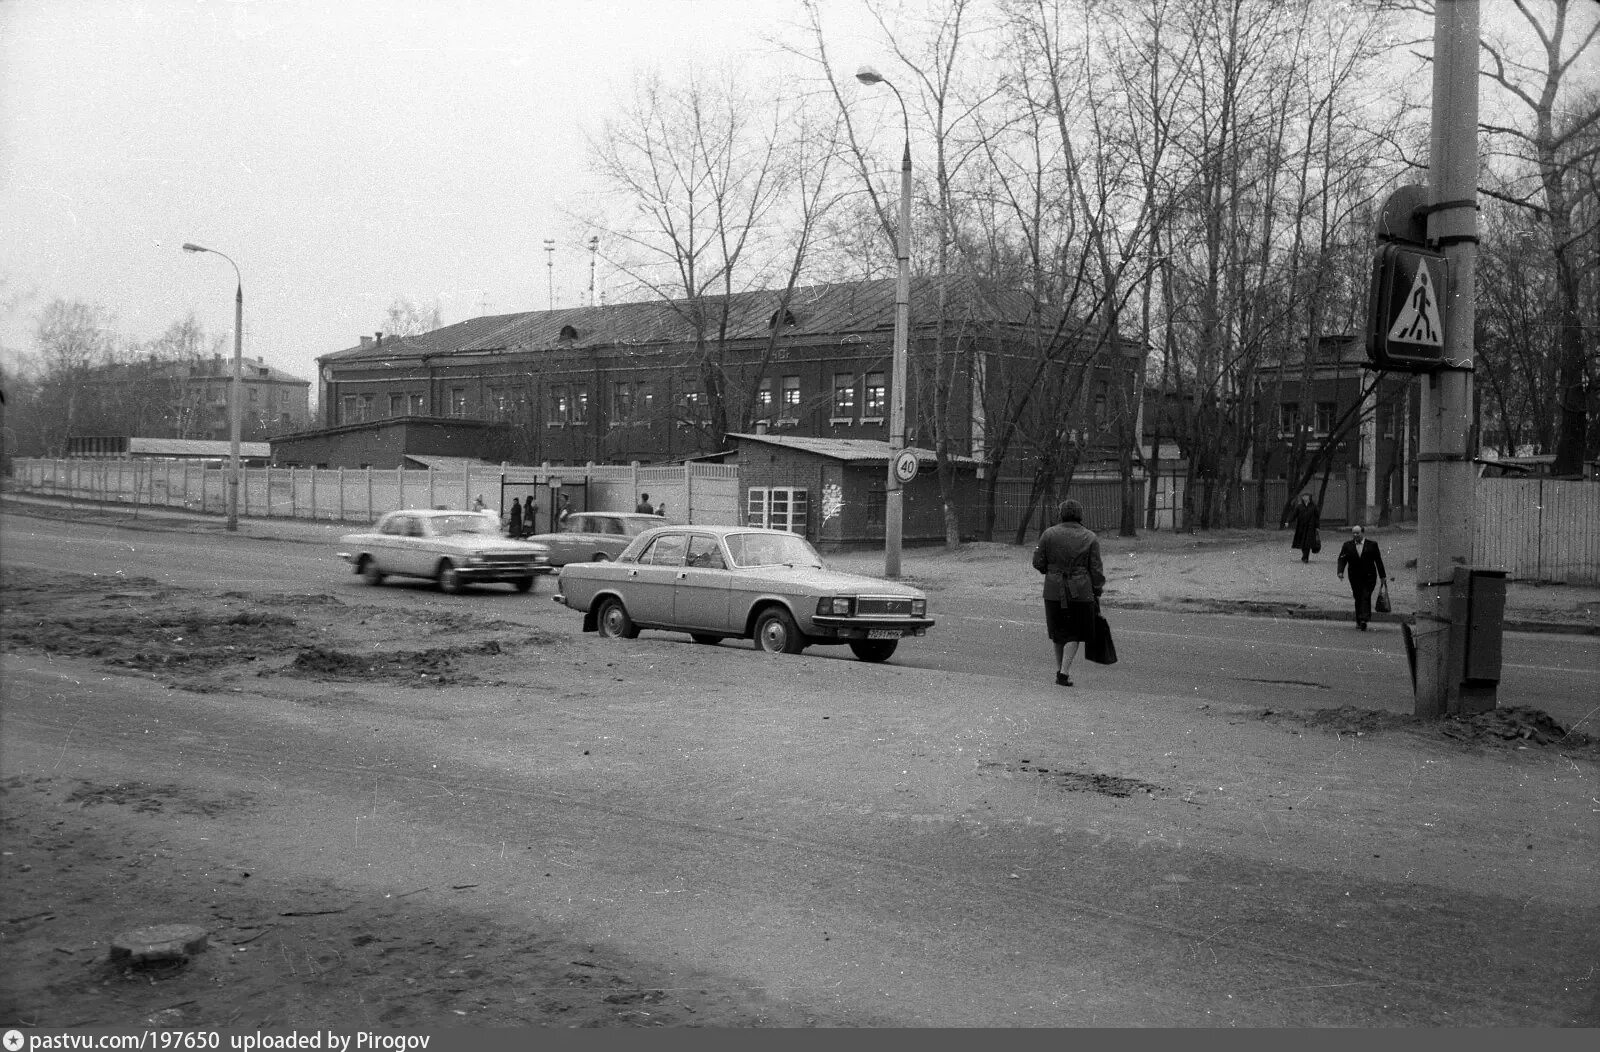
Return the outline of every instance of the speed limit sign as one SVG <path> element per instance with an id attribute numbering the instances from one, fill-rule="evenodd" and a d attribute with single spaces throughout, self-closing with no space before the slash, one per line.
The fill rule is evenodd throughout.
<path id="1" fill-rule="evenodd" d="M 894 462 L 894 475 L 902 484 L 911 482 L 918 474 L 919 464 L 917 454 L 910 450 L 903 450 L 896 455 Z"/>

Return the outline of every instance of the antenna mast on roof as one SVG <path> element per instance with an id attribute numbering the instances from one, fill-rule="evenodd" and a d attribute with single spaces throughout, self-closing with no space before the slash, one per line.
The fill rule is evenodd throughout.
<path id="1" fill-rule="evenodd" d="M 595 290 L 596 278 L 596 264 L 598 245 L 598 236 L 594 235 L 589 239 L 588 246 L 591 254 L 590 267 L 589 295 L 588 302 L 590 307 L 596 306 Z"/>
<path id="2" fill-rule="evenodd" d="M 555 240 L 547 238 L 543 243 L 545 252 L 547 256 L 547 277 L 548 309 L 553 310 L 554 303 L 553 294 L 553 257 L 555 249 Z"/>

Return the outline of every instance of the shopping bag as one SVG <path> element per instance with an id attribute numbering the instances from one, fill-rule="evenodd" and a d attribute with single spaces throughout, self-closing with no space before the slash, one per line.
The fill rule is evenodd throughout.
<path id="1" fill-rule="evenodd" d="M 1104 665 L 1111 665 L 1117 663 L 1117 655 L 1110 628 L 1106 619 L 1097 613 L 1095 617 L 1095 627 L 1091 639 L 1086 643 L 1085 656 L 1088 661 Z"/>
<path id="2" fill-rule="evenodd" d="M 1386 582 L 1381 582 L 1374 606 L 1375 611 L 1379 613 L 1391 613 L 1392 606 Z"/>

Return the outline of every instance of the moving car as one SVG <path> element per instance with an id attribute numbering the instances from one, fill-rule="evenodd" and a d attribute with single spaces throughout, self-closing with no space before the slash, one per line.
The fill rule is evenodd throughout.
<path id="1" fill-rule="evenodd" d="M 631 541 L 646 530 L 668 524 L 662 516 L 637 513 L 599 512 L 571 513 L 565 525 L 557 532 L 536 535 L 533 539 L 549 547 L 551 565 L 558 567 L 574 562 L 610 560 L 618 557 Z"/>
<path id="2" fill-rule="evenodd" d="M 523 593 L 533 589 L 537 576 L 551 572 L 548 549 L 542 544 L 502 537 L 496 517 L 490 513 L 413 509 L 390 512 L 381 517 L 370 531 L 341 536 L 339 554 L 371 585 L 380 585 L 388 575 L 433 579 L 444 592 L 460 592 L 472 583 L 507 582 Z"/>
<path id="3" fill-rule="evenodd" d="M 642 628 L 686 632 L 698 643 L 715 644 L 725 638 L 753 638 L 756 648 L 773 653 L 798 653 L 808 645 L 845 644 L 863 661 L 884 662 L 894 653 L 901 638 L 923 635 L 935 622 L 927 616 L 926 596 L 912 586 L 829 570 L 813 547 L 799 534 L 751 527 L 682 525 L 655 528 L 637 537 L 614 561 L 570 563 L 561 568 L 556 601 L 584 614 L 583 629 L 608 638 L 634 638 Z"/>

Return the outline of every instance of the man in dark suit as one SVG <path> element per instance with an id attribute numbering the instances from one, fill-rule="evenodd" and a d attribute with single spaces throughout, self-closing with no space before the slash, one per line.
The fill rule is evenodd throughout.
<path id="1" fill-rule="evenodd" d="M 1348 568 L 1350 586 L 1353 593 L 1357 626 L 1365 631 L 1372 614 L 1372 594 L 1378 583 L 1388 577 L 1377 542 L 1364 538 L 1364 528 L 1358 524 L 1351 528 L 1352 538 L 1342 545 L 1337 562 L 1337 572 L 1340 579 L 1344 579 Z"/>

